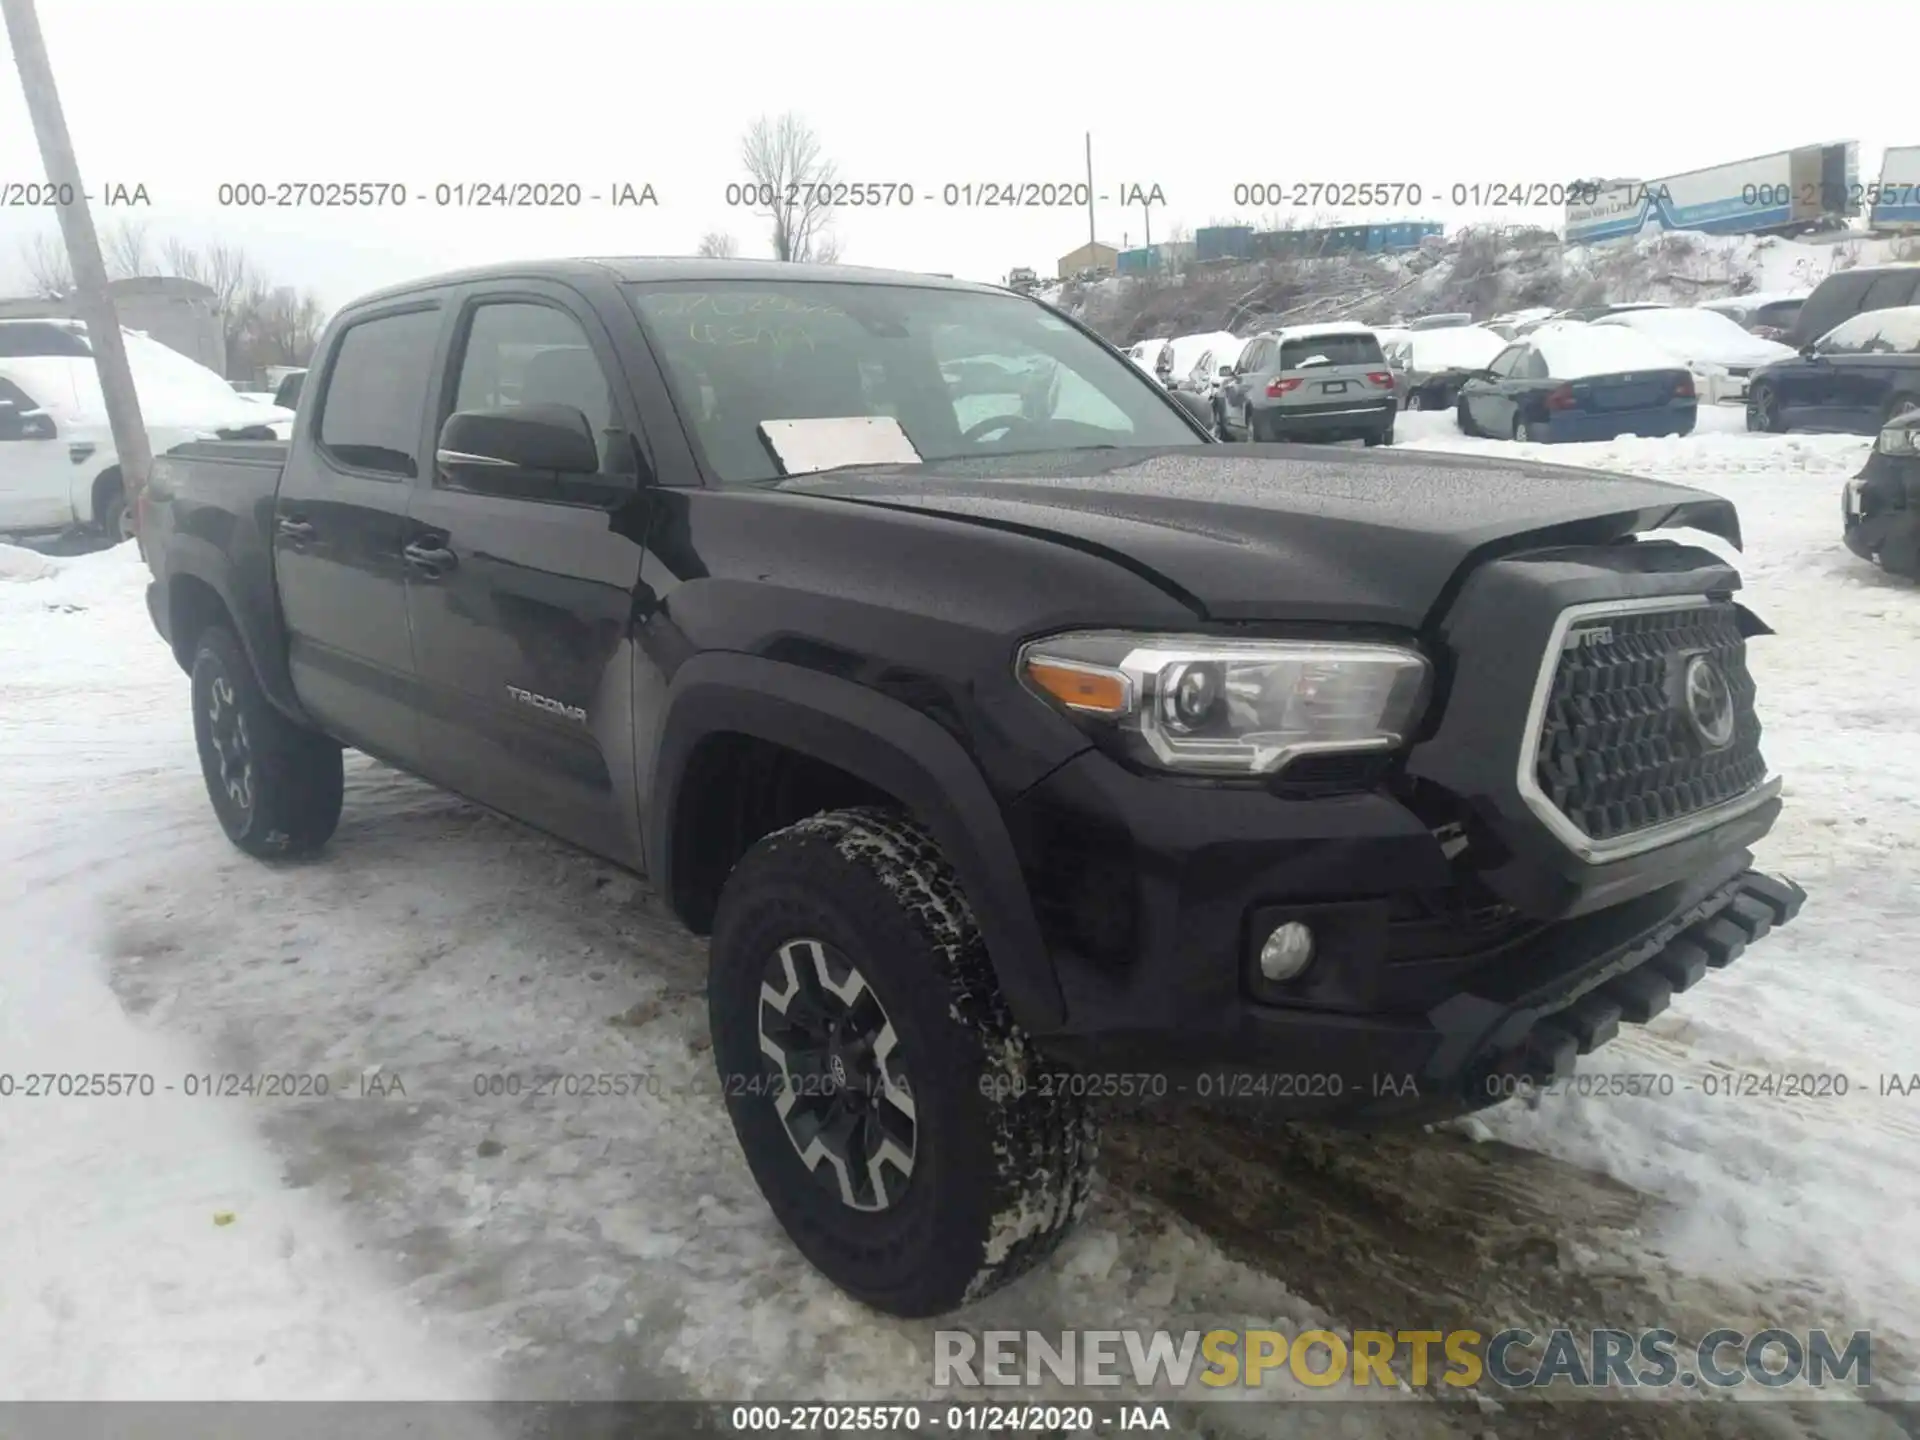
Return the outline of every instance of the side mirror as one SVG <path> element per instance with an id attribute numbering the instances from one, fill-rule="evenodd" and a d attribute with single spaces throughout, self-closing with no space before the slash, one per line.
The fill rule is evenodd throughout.
<path id="1" fill-rule="evenodd" d="M 598 445 L 584 414 L 571 406 L 536 405 L 502 409 L 463 411 L 450 415 L 442 428 L 435 457 L 442 470 L 469 472 L 507 469 L 565 475 L 588 475 L 600 472 Z"/>
<path id="2" fill-rule="evenodd" d="M 1814 343 L 1809 343 L 1802 346 L 1798 353 L 1804 359 L 1811 360 L 1819 358 L 1819 353 Z"/>
<path id="3" fill-rule="evenodd" d="M 456 412 L 444 424 L 434 453 L 438 472 L 450 485 L 483 493 L 590 506 L 617 507 L 633 495 L 640 482 L 636 474 L 604 472 L 595 435 L 584 414 L 572 406 L 543 404 Z"/>
<path id="4" fill-rule="evenodd" d="M 1169 392 L 1173 399 L 1199 424 L 1205 429 L 1211 431 L 1213 420 L 1212 408 L 1209 402 L 1196 393 L 1188 390 L 1177 390 Z"/>

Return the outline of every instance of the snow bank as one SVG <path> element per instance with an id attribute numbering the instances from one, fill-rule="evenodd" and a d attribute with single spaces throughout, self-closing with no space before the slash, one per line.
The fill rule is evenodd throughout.
<path id="1" fill-rule="evenodd" d="M 45 579 L 57 573 L 61 567 L 59 562 L 34 550 L 0 542 L 0 580 L 25 581 Z"/>

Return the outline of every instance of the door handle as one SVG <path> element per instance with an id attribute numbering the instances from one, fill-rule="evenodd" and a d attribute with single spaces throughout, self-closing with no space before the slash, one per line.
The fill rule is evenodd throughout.
<path id="1" fill-rule="evenodd" d="M 280 536 L 292 542 L 303 543 L 311 540 L 315 533 L 314 527 L 308 523 L 297 519 L 283 518 L 277 522 L 277 530 Z"/>
<path id="2" fill-rule="evenodd" d="M 408 563 L 429 576 L 436 576 L 455 567 L 457 563 L 457 556 L 451 550 L 439 545 L 416 541 L 404 547 L 402 553 Z"/>

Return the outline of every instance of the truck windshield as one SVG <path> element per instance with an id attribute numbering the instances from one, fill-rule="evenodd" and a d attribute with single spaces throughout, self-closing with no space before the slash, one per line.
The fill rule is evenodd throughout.
<path id="1" fill-rule="evenodd" d="M 891 416 L 924 460 L 1116 446 L 1174 446 L 1205 443 L 1150 380 L 1054 314 L 1021 297 L 915 286 L 773 280 L 636 283 L 626 288 L 667 376 L 677 404 L 695 432 L 708 467 L 722 483 L 765 483 L 782 475 L 758 431 L 762 421 Z"/>

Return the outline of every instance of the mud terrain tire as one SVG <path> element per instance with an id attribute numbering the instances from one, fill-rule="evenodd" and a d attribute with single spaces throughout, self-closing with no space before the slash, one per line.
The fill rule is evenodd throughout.
<path id="1" fill-rule="evenodd" d="M 1092 1181 L 1096 1131 L 1083 1099 L 1043 1082 L 1039 1054 L 1010 1017 L 966 897 L 929 834 L 908 819 L 886 809 L 858 808 L 816 815 L 761 839 L 740 861 L 723 887 L 712 938 L 708 1012 L 722 1092 L 754 1179 L 799 1251 L 834 1284 L 877 1310 L 911 1319 L 942 1314 L 998 1288 L 1048 1258 L 1084 1210 Z M 833 1057 L 817 1065 L 813 1021 L 822 1004 L 842 1017 L 823 1025 Z M 848 1129 L 809 1117 L 839 1102 L 866 1116 Z M 857 1008 L 880 1041 L 847 1051 Z M 883 1130 L 896 1142 L 891 1162 L 874 1161 L 869 1137 Z M 909 1096 L 910 1117 L 890 1106 L 890 1092 Z M 799 1097 L 784 1116 L 777 1102 L 783 1092 Z M 844 1084 L 853 1072 L 868 1076 L 862 1087 Z"/>
<path id="2" fill-rule="evenodd" d="M 191 692 L 196 743 L 209 796 L 223 830 L 237 847 L 259 858 L 296 858 L 320 849 L 332 835 L 342 812 L 343 758 L 341 747 L 327 737 L 298 726 L 267 702 L 239 640 L 223 625 L 214 625 L 200 635 L 191 671 Z"/>

